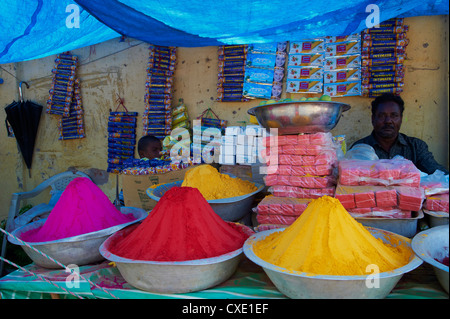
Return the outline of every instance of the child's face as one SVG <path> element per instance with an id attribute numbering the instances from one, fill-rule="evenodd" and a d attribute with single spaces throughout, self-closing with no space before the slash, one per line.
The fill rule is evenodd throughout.
<path id="1" fill-rule="evenodd" d="M 140 156 L 141 158 L 145 157 L 149 159 L 159 158 L 162 150 L 162 147 L 160 142 L 151 142 L 153 143 L 149 143 Z"/>

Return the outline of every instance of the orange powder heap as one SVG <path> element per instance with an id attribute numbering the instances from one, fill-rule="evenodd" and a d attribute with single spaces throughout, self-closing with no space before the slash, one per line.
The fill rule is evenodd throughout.
<path id="1" fill-rule="evenodd" d="M 339 275 L 343 276 L 362 275 L 368 275 L 367 266 L 372 265 L 378 266 L 380 272 L 390 271 L 402 267 L 408 263 L 412 252 L 410 248 L 403 244 L 398 245 L 398 240 L 390 237 L 391 241 L 388 245 L 380 239 L 375 238 L 364 226 L 356 221 L 345 209 L 337 199 L 328 196 L 324 196 L 312 201 L 306 209 L 294 223 L 283 231 L 274 233 L 255 243 L 253 248 L 256 255 L 262 259 L 270 263 L 286 269 L 318 275 Z"/>
<path id="2" fill-rule="evenodd" d="M 215 257 L 241 248 L 248 236 L 239 230 L 234 224 L 225 222 L 213 210 L 198 189 L 190 187 L 173 187 L 165 193 L 147 218 L 121 241 L 111 243 L 110 251 L 114 254 L 121 257 L 138 260 L 159 261 L 184 261 Z"/>

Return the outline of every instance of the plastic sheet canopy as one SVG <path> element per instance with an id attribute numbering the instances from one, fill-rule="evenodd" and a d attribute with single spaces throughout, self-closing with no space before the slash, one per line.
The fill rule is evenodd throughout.
<path id="1" fill-rule="evenodd" d="M 397 0 L 387 1 L 356 0 L 352 1 L 338 0 L 317 1 L 293 0 L 163 0 L 98 0 L 94 1 L 88 0 L 9 0 L 0 2 L 0 64 L 35 59 L 103 42 L 123 35 L 153 44 L 186 47 L 216 46 L 226 44 L 241 44 L 289 41 L 315 37 L 346 35 L 359 32 L 367 27 L 367 19 L 379 18 L 380 22 L 396 17 L 405 17 L 429 15 L 449 15 L 449 1 L 412 0 L 408 1 Z"/>

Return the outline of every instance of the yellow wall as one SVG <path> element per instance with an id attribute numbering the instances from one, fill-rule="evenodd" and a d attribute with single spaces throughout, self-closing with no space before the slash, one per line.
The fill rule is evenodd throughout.
<path id="1" fill-rule="evenodd" d="M 4 126 L 0 130 L 0 220 L 7 216 L 11 193 L 30 190 L 49 177 L 74 167 L 90 174 L 112 201 L 115 197 L 115 176 L 107 174 L 107 129 L 108 112 L 116 108 L 117 95 L 123 97 L 128 110 L 143 113 L 148 45 L 140 41 L 131 39 L 124 42 L 115 39 L 95 46 L 75 50 L 71 52 L 79 57 L 79 66 L 77 74 L 81 81 L 82 100 L 85 112 L 86 139 L 58 141 L 57 116 L 43 113 L 37 138 L 30 179 L 14 138 L 7 138 Z M 406 105 L 402 130 L 406 134 L 418 137 L 426 141 L 437 160 L 448 167 L 448 101 L 448 16 L 407 18 L 406 22 L 410 27 L 408 34 L 410 41 L 407 51 L 405 82 L 403 97 Z M 190 118 L 193 119 L 209 106 L 221 117 L 233 125 L 249 120 L 248 109 L 259 104 L 260 99 L 242 103 L 224 103 L 215 101 L 218 68 L 217 47 L 178 48 L 174 87 L 173 106 L 182 98 L 187 106 Z M 0 87 L 0 105 L 7 106 L 12 100 L 18 100 L 18 81 L 25 81 L 30 85 L 30 89 L 23 88 L 25 98 L 45 106 L 51 81 L 51 72 L 55 56 L 1 66 L 0 76 L 5 81 Z M 336 135 L 345 134 L 348 144 L 371 133 L 370 114 L 370 98 L 347 97 L 335 99 L 351 105 L 351 110 L 345 113 L 332 133 Z M 46 194 L 29 203 L 36 204 L 49 198 Z M 137 135 L 142 136 L 142 121 L 138 120 Z M 6 115 L 3 110 L 0 114 L 0 123 L 4 123 Z"/>

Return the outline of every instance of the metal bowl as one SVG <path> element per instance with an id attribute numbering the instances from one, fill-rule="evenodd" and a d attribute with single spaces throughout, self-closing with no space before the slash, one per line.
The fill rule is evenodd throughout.
<path id="1" fill-rule="evenodd" d="M 261 126 L 267 129 L 274 128 L 278 128 L 278 135 L 305 133 L 328 132 L 336 126 L 343 112 L 350 110 L 350 105 L 342 103 L 325 101 L 309 101 L 303 102 L 298 101 L 294 102 L 285 102 L 268 104 L 255 107 L 248 110 L 248 114 L 255 116 Z"/>
<path id="2" fill-rule="evenodd" d="M 423 212 L 426 214 L 427 218 L 428 216 L 429 226 L 432 227 L 443 225 L 448 225 L 449 223 L 449 213 L 447 212 L 431 211 L 423 208 Z"/>
<path id="3" fill-rule="evenodd" d="M 411 258 L 408 264 L 400 268 L 387 272 L 379 273 L 379 287 L 368 288 L 367 281 L 372 279 L 368 275 L 348 276 L 318 275 L 287 270 L 269 263 L 258 257 L 253 251 L 253 245 L 267 236 L 275 232 L 283 231 L 284 229 L 273 229 L 254 234 L 244 243 L 244 252 L 247 257 L 263 269 L 280 292 L 291 298 L 338 299 L 377 299 L 386 297 L 404 274 L 416 268 L 422 264 L 422 260 L 420 259 L 411 251 Z M 410 240 L 402 236 L 382 230 L 366 227 L 374 237 L 379 238 L 385 242 L 389 242 L 389 237 L 394 237 L 399 240 L 399 244 L 410 246 Z"/>
<path id="4" fill-rule="evenodd" d="M 263 190 L 265 186 L 262 184 L 254 183 L 258 190 L 241 196 L 212 200 L 206 200 L 210 205 L 216 214 L 220 216 L 223 220 L 232 222 L 237 221 L 241 219 L 251 212 L 251 207 L 256 194 Z M 181 186 L 183 181 L 174 182 L 163 184 L 155 188 L 148 188 L 146 192 L 149 197 L 156 201 L 159 201 L 166 191 L 173 187 L 177 186 Z"/>
<path id="5" fill-rule="evenodd" d="M 106 259 L 115 262 L 118 269 L 122 276 L 128 283 L 136 288 L 146 291 L 158 293 L 184 293 L 203 290 L 217 285 L 228 279 L 236 270 L 242 254 L 242 248 L 216 257 L 188 261 L 164 262 L 139 260 L 124 258 L 111 253 L 110 249 L 114 242 L 122 240 L 138 226 L 131 226 L 116 233 L 107 239 L 100 247 L 100 254 Z M 237 224 L 243 231 L 249 235 L 255 233 L 245 226 Z"/>
<path id="6" fill-rule="evenodd" d="M 72 264 L 79 266 L 95 263 L 104 259 L 98 250 L 100 246 L 110 235 L 119 230 L 143 219 L 148 216 L 147 212 L 143 209 L 131 207 L 122 207 L 120 211 L 124 214 L 132 214 L 136 220 L 104 229 L 98 231 L 52 241 L 26 243 L 66 266 Z M 45 268 L 60 268 L 62 267 L 47 257 L 43 256 L 15 238 L 21 239 L 21 235 L 27 231 L 41 227 L 47 219 L 42 219 L 26 225 L 14 230 L 8 238 L 11 243 L 21 246 L 27 255 L 32 259 L 35 264 Z"/>
<path id="7" fill-rule="evenodd" d="M 412 248 L 416 255 L 424 261 L 432 266 L 440 284 L 448 294 L 449 292 L 449 267 L 435 260 L 435 258 L 439 259 L 449 255 L 449 224 L 445 225 L 437 226 L 417 234 L 412 241 Z"/>

